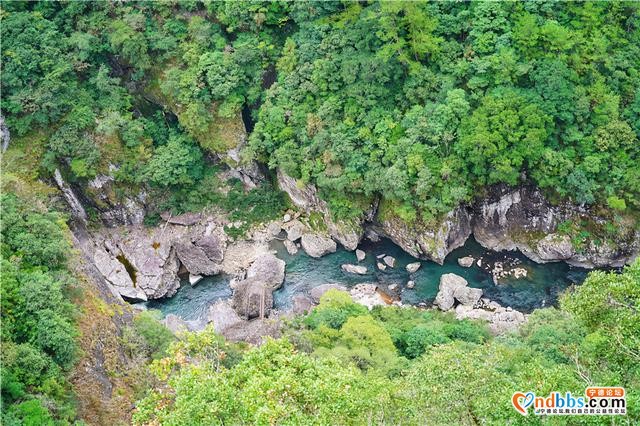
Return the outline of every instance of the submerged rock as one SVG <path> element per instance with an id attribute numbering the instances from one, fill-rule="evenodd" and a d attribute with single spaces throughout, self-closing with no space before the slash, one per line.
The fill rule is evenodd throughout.
<path id="1" fill-rule="evenodd" d="M 301 243 L 302 247 L 307 254 L 312 257 L 318 258 L 323 256 L 327 254 L 333 253 L 337 250 L 337 246 L 335 242 L 330 238 L 326 237 L 316 234 L 305 234 L 302 236 Z"/>
<path id="2" fill-rule="evenodd" d="M 459 265 L 463 267 L 468 268 L 472 266 L 474 262 L 474 258 L 471 256 L 464 256 L 466 257 L 459 258 L 457 262 L 458 262 Z"/>
<path id="3" fill-rule="evenodd" d="M 376 262 L 377 268 L 382 271 L 385 271 L 387 266 L 384 263 L 380 262 Z"/>
<path id="4" fill-rule="evenodd" d="M 367 274 L 367 268 L 364 266 L 360 265 L 346 264 L 342 264 L 341 269 L 345 272 L 355 274 L 363 275 Z"/>
<path id="5" fill-rule="evenodd" d="M 407 272 L 410 274 L 412 274 L 418 271 L 421 266 L 421 263 L 419 262 L 412 262 L 414 263 L 409 263 L 406 267 Z"/>

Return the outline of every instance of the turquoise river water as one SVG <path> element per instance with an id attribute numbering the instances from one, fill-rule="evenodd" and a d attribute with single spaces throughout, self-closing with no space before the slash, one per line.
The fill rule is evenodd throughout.
<path id="1" fill-rule="evenodd" d="M 401 292 L 388 292 L 397 295 L 404 304 L 431 303 L 436 296 L 441 274 L 454 273 L 464 277 L 471 287 L 482 288 L 485 296 L 503 305 L 526 312 L 542 307 L 556 304 L 559 295 L 569 286 L 582 283 L 586 275 L 586 270 L 569 266 L 564 262 L 537 264 L 518 252 L 491 252 L 482 247 L 471 237 L 464 246 L 452 252 L 445 260 L 443 265 L 414 258 L 389 240 L 383 239 L 378 242 L 363 241 L 359 248 L 368 254 L 362 264 L 368 267 L 368 274 L 360 276 L 346 273 L 341 270 L 341 265 L 347 263 L 357 263 L 355 253 L 339 248 L 337 252 L 318 259 L 309 257 L 301 250 L 295 255 L 289 255 L 280 240 L 272 242 L 272 249 L 276 250 L 278 257 L 286 261 L 285 283 L 274 294 L 275 309 L 285 310 L 291 306 L 293 295 L 300 293 L 308 293 L 311 288 L 325 283 L 336 283 L 351 287 L 359 283 L 377 283 L 383 291 L 391 284 L 398 284 Z M 180 316 L 186 320 L 203 320 L 208 306 L 217 300 L 231 297 L 232 291 L 229 286 L 230 277 L 225 275 L 204 278 L 194 288 L 185 280 L 174 297 L 147 302 L 146 306 L 151 309 L 158 309 L 165 315 L 172 313 Z M 457 259 L 466 255 L 488 262 L 517 258 L 528 272 L 527 278 L 516 279 L 509 277 L 501 279 L 499 285 L 494 284 L 490 273 L 475 264 L 469 268 L 458 266 Z M 376 266 L 376 256 L 382 254 L 390 255 L 396 258 L 396 267 L 380 271 Z M 406 264 L 418 261 L 423 265 L 411 278 L 405 268 Z M 404 287 L 409 279 L 415 280 L 415 286 L 412 290 Z"/>

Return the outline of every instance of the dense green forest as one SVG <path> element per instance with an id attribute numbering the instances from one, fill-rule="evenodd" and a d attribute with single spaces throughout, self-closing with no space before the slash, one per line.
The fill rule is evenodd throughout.
<path id="1" fill-rule="evenodd" d="M 224 155 L 246 136 L 240 163 L 255 161 L 316 186 L 336 218 L 356 218 L 379 196 L 387 209 L 405 221 L 431 221 L 496 184 L 535 184 L 555 203 L 566 201 L 638 220 L 640 194 L 640 2 L 327 1 L 226 1 L 169 0 L 126 2 L 94 1 L 4 1 L 0 4 L 2 117 L 11 133 L 10 147 L 2 161 L 1 332 L 2 423 L 9 425 L 74 424 L 78 419 L 70 373 L 80 357 L 77 301 L 84 297 L 71 266 L 71 238 L 64 217 L 45 184 L 57 168 L 68 182 L 82 189 L 98 175 L 113 174 L 117 197 L 143 188 L 159 198 L 145 223 L 156 224 L 161 210 L 191 211 L 215 205 L 247 225 L 228 233 L 237 237 L 251 224 L 278 217 L 287 203 L 269 180 L 248 192 L 236 181 L 224 188 L 217 174 L 225 165 Z M 481 322 L 459 321 L 449 314 L 420 309 L 377 308 L 370 312 L 340 292 L 328 292 L 314 311 L 288 322 L 284 337 L 256 347 L 226 342 L 210 330 L 175 338 L 149 313 L 141 314 L 123 336 L 129 351 L 150 360 L 154 378 L 133 411 L 135 424 L 259 424 L 328 424 L 342 418 L 344 424 L 538 424 L 534 417 L 516 419 L 508 401 L 515 390 L 583 392 L 589 384 L 626 386 L 629 423 L 640 421 L 640 260 L 621 273 L 594 271 L 583 285 L 563 296 L 560 307 L 537 310 L 518 333 L 494 338 Z M 607 419 L 582 417 L 574 423 L 608 423 Z M 564 424 L 564 419 L 551 419 L 548 424 Z"/>
<path id="2" fill-rule="evenodd" d="M 3 111 L 14 138 L 27 138 L 29 144 L 42 144 L 40 166 L 49 172 L 61 162 L 72 179 L 88 179 L 118 163 L 117 180 L 130 187 L 143 182 L 176 190 L 194 190 L 206 175 L 208 153 L 227 150 L 240 114 L 245 110 L 246 122 L 255 127 L 244 159 L 255 158 L 306 182 L 315 182 L 337 216 L 355 216 L 375 194 L 383 194 L 397 214 L 406 219 L 432 218 L 473 197 L 486 184 L 532 181 L 555 196 L 583 204 L 600 204 L 619 211 L 639 208 L 640 175 L 637 168 L 640 127 L 640 11 L 635 2 L 210 2 L 113 2 L 4 2 L 2 7 Z"/>

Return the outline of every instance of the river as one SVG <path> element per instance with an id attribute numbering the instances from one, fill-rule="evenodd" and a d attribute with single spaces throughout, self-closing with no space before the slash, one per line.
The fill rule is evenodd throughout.
<path id="1" fill-rule="evenodd" d="M 482 288 L 485 297 L 524 312 L 530 312 L 534 309 L 557 304 L 558 297 L 568 286 L 582 283 L 588 270 L 573 267 L 563 262 L 537 264 L 518 252 L 491 252 L 482 247 L 471 237 L 464 246 L 452 252 L 446 259 L 443 265 L 414 258 L 389 240 L 383 238 L 378 242 L 363 241 L 359 248 L 366 252 L 366 257 L 362 264 L 368 267 L 368 274 L 360 276 L 343 272 L 340 266 L 346 263 L 357 263 L 355 253 L 340 248 L 334 253 L 318 259 L 309 257 L 301 250 L 295 255 L 289 255 L 282 243 L 276 240 L 271 243 L 278 257 L 286 261 L 285 283 L 274 294 L 275 309 L 285 310 L 291 307 L 292 297 L 299 293 L 308 293 L 313 287 L 328 283 L 336 283 L 351 287 L 359 283 L 375 282 L 385 291 L 389 285 L 396 284 L 401 291 L 394 292 L 404 304 L 431 303 L 436 296 L 441 274 L 454 273 L 464 277 L 471 287 Z M 217 300 L 231 297 L 232 291 L 229 286 L 230 277 L 225 275 L 204 278 L 195 286 L 191 286 L 186 279 L 173 297 L 145 302 L 148 309 L 158 309 L 165 315 L 172 313 L 180 316 L 186 320 L 201 320 L 205 318 L 207 307 Z M 487 264 L 508 259 L 518 259 L 519 265 L 528 271 L 527 277 L 518 279 L 507 277 L 500 280 L 498 285 L 494 284 L 491 274 L 475 263 L 469 269 L 458 265 L 457 259 L 469 255 Z M 396 267 L 380 271 L 376 266 L 376 257 L 381 254 L 390 255 L 396 258 Z M 406 264 L 421 261 L 421 268 L 410 277 L 405 268 Z M 413 289 L 406 288 L 406 282 L 411 278 L 416 282 Z"/>

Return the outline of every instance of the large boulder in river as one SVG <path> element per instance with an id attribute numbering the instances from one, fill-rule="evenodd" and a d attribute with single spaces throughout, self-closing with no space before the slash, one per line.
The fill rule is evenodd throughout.
<path id="1" fill-rule="evenodd" d="M 481 298 L 483 293 L 482 289 L 467 287 L 469 286 L 458 286 L 455 290 L 453 295 L 455 299 L 464 305 L 470 306 L 474 306 Z"/>
<path id="2" fill-rule="evenodd" d="M 441 276 L 438 292 L 434 302 L 441 310 L 446 311 L 450 309 L 454 306 L 455 302 L 454 294 L 459 287 L 465 287 L 469 284 L 464 278 L 452 273 L 448 273 Z"/>
<path id="3" fill-rule="evenodd" d="M 355 274 L 364 275 L 368 272 L 366 267 L 361 265 L 347 264 L 342 264 L 341 269 L 345 272 Z"/>
<path id="4" fill-rule="evenodd" d="M 247 271 L 247 279 L 255 278 L 263 282 L 267 286 L 273 290 L 280 288 L 284 280 L 286 263 L 271 253 L 265 253 L 258 256 Z"/>
<path id="5" fill-rule="evenodd" d="M 409 274 L 412 274 L 416 272 L 421 267 L 421 263 L 419 262 L 415 262 L 407 264 L 406 269 Z"/>
<path id="6" fill-rule="evenodd" d="M 287 239 L 286 238 L 283 243 L 289 255 L 293 255 L 297 254 L 298 250 L 298 248 L 295 243 Z"/>
<path id="7" fill-rule="evenodd" d="M 293 296 L 292 303 L 292 311 L 296 314 L 305 314 L 310 312 L 315 306 L 314 300 L 308 296 L 302 294 L 298 294 Z"/>
<path id="8" fill-rule="evenodd" d="M 364 260 L 366 256 L 366 253 L 362 250 L 358 249 L 355 251 L 356 255 L 357 261 L 360 262 Z"/>
<path id="9" fill-rule="evenodd" d="M 221 269 L 220 265 L 213 262 L 206 254 L 203 249 L 188 241 L 176 243 L 174 244 L 178 258 L 190 274 L 197 275 L 214 275 L 219 273 Z"/>
<path id="10" fill-rule="evenodd" d="M 304 234 L 301 239 L 301 243 L 302 247 L 307 254 L 312 257 L 318 258 L 330 253 L 334 253 L 337 249 L 337 243 L 330 238 L 322 236 L 318 234 Z"/>
<path id="11" fill-rule="evenodd" d="M 190 330 L 188 323 L 186 322 L 180 317 L 174 314 L 169 314 L 160 322 L 166 327 L 174 334 L 186 332 Z"/>
<path id="12" fill-rule="evenodd" d="M 130 300 L 139 301 L 147 301 L 147 295 L 143 290 L 136 286 L 125 267 L 121 262 L 101 248 L 97 248 L 94 253 L 93 261 L 98 270 L 118 294 Z"/>
<path id="13" fill-rule="evenodd" d="M 458 264 L 462 267 L 468 268 L 472 266 L 474 262 L 474 258 L 471 256 L 464 256 L 466 257 L 462 257 L 457 260 Z"/>
<path id="14" fill-rule="evenodd" d="M 268 316 L 273 306 L 273 288 L 262 280 L 258 278 L 249 278 L 236 284 L 232 300 L 232 306 L 239 316 L 244 319 L 263 318 Z"/>
<path id="15" fill-rule="evenodd" d="M 393 257 L 389 255 L 385 256 L 384 256 L 383 260 L 386 265 L 392 268 L 395 266 L 396 259 Z"/>

